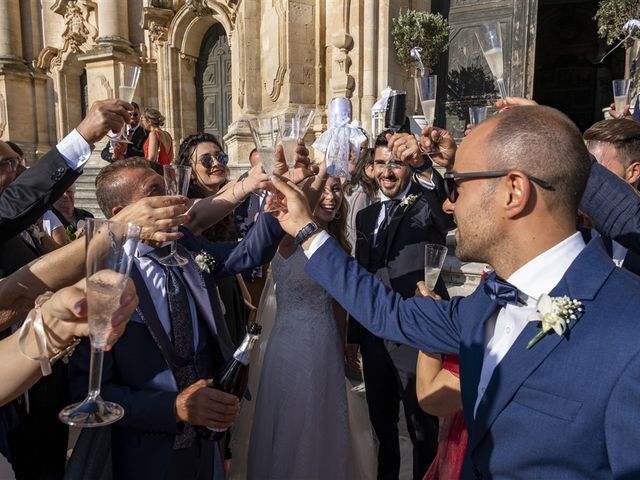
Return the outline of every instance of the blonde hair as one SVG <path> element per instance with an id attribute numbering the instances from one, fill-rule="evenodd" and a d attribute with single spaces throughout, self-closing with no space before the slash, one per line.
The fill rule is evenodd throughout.
<path id="1" fill-rule="evenodd" d="M 165 118 L 158 109 L 150 108 L 148 107 L 143 110 L 142 115 L 151 125 L 155 127 L 159 127 L 164 126 Z"/>

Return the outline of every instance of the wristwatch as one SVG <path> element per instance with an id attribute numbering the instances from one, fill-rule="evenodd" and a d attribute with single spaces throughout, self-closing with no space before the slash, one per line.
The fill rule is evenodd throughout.
<path id="1" fill-rule="evenodd" d="M 295 237 L 295 241 L 296 245 L 300 245 L 312 235 L 319 230 L 319 226 L 314 222 L 310 222 L 299 230 Z"/>

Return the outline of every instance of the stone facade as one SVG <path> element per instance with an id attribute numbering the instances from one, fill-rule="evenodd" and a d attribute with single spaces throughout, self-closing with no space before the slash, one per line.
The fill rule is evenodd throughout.
<path id="1" fill-rule="evenodd" d="M 205 125 L 217 123 L 235 166 L 245 165 L 251 145 L 249 134 L 239 121 L 247 115 L 279 112 L 300 104 L 318 107 L 313 132 L 320 133 L 326 122 L 325 108 L 333 96 L 344 95 L 352 99 L 355 118 L 369 129 L 371 108 L 383 88 L 389 84 L 401 89 L 411 85 L 407 73 L 397 65 L 391 48 L 390 21 L 402 8 L 430 10 L 430 0 L 46 0 L 37 3 L 27 0 L 0 0 L 1 11 L 5 12 L 0 21 L 0 137 L 17 141 L 33 161 L 78 123 L 91 103 L 117 94 L 119 62 L 141 64 L 143 68 L 135 99 L 141 106 L 157 107 L 166 117 L 166 127 L 177 142 Z M 215 28 L 225 36 L 223 44 L 209 43 L 215 48 L 227 49 L 228 59 L 215 71 L 208 67 L 203 47 Z M 210 101 L 206 98 L 208 85 L 222 97 Z M 216 112 L 218 117 L 215 122 L 207 117 Z M 224 85 L 214 85 L 222 77 Z"/>

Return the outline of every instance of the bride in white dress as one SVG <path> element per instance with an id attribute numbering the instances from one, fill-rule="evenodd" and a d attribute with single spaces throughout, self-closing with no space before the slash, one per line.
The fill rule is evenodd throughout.
<path id="1" fill-rule="evenodd" d="M 233 456 L 230 478 L 255 480 L 294 479 L 362 479 L 375 478 L 376 450 L 366 411 L 366 402 L 348 389 L 344 373 L 344 350 L 345 314 L 336 307 L 330 296 L 304 273 L 306 257 L 289 236 L 281 244 L 271 264 L 272 282 L 267 283 L 261 302 L 258 320 L 267 332 L 275 312 L 275 320 L 267 342 L 263 331 L 259 350 L 252 357 L 250 386 L 252 401 L 243 401 L 240 419 L 233 431 L 231 448 Z M 343 202 L 342 189 L 338 179 L 329 176 L 314 215 L 316 222 L 340 240 L 346 251 L 351 251 L 344 233 L 346 206 Z"/>

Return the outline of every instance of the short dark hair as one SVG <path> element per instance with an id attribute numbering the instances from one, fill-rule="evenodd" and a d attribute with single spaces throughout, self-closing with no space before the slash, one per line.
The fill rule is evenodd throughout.
<path id="1" fill-rule="evenodd" d="M 487 162 L 491 170 L 518 170 L 551 183 L 553 190 L 540 190 L 542 195 L 553 198 L 546 203 L 552 208 L 569 209 L 568 213 L 576 213 L 590 173 L 591 164 L 590 157 L 578 128 L 568 117 L 559 111 L 550 107 L 537 105 L 535 106 L 522 106 L 504 111 L 491 119 L 495 126 L 489 135 L 490 149 Z"/>
<path id="2" fill-rule="evenodd" d="M 129 185 L 122 181 L 121 174 L 123 170 L 132 169 L 146 169 L 153 170 L 150 165 L 149 161 L 142 157 L 131 157 L 114 162 L 101 169 L 95 179 L 96 195 L 97 201 L 100 208 L 106 218 L 111 218 L 113 208 L 117 206 L 128 204 L 133 192 L 134 185 Z"/>
<path id="3" fill-rule="evenodd" d="M 135 109 L 140 110 L 140 109 L 139 105 L 135 102 L 132 101 L 131 104 L 134 108 Z"/>
<path id="4" fill-rule="evenodd" d="M 387 135 L 393 135 L 393 132 L 391 130 L 387 129 L 388 130 L 384 130 L 377 135 L 374 142 L 374 149 L 380 147 L 387 147 L 388 145 Z"/>
<path id="5" fill-rule="evenodd" d="M 592 141 L 596 141 L 609 143 L 614 146 L 625 169 L 635 162 L 640 161 L 640 123 L 630 119 L 620 118 L 622 119 L 603 120 L 596 123 L 586 130 L 583 137 L 587 142 Z"/>

